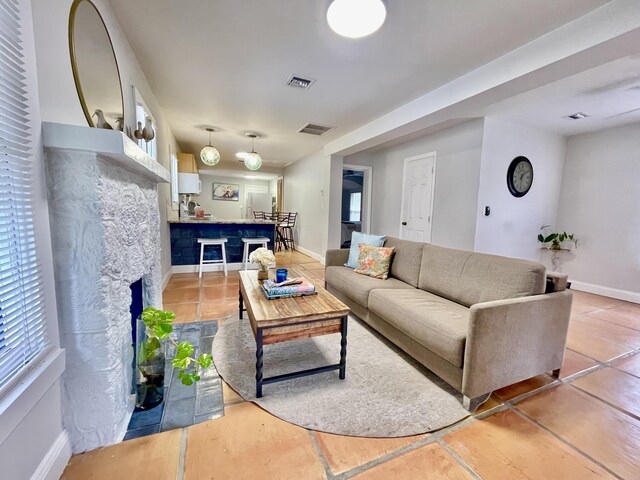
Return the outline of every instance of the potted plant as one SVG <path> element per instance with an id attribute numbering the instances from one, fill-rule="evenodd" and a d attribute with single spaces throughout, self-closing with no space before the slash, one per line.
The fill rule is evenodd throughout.
<path id="1" fill-rule="evenodd" d="M 249 259 L 252 263 L 257 263 L 259 267 L 258 276 L 258 280 L 264 280 L 268 278 L 268 270 L 269 266 L 275 262 L 275 257 L 272 251 L 267 249 L 263 247 L 258 248 L 250 254 Z"/>
<path id="2" fill-rule="evenodd" d="M 138 320 L 136 336 L 136 377 L 137 395 L 136 406 L 140 409 L 150 409 L 161 403 L 164 397 L 165 351 L 165 345 L 168 340 L 175 348 L 175 354 L 171 362 L 173 367 L 179 369 L 178 377 L 184 385 L 191 385 L 201 379 L 199 370 L 209 368 L 212 364 L 212 358 L 210 354 L 202 354 L 196 358 L 192 356 L 196 350 L 191 343 L 185 341 L 178 343 L 170 336 L 173 330 L 172 322 L 177 318 L 172 311 L 165 311 L 150 307 L 146 307 Z"/>
<path id="3" fill-rule="evenodd" d="M 538 234 L 538 241 L 542 243 L 544 248 L 552 250 L 561 250 L 565 249 L 570 250 L 571 244 L 577 249 L 577 240 L 573 234 L 569 234 L 566 232 L 554 232 L 550 225 L 543 225 L 541 228 L 542 233 Z"/>

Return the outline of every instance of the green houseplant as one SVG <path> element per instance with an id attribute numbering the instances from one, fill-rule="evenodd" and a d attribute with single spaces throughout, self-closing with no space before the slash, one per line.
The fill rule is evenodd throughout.
<path id="1" fill-rule="evenodd" d="M 577 240 L 573 234 L 569 234 L 566 232 L 555 232 L 550 225 L 543 225 L 541 228 L 542 233 L 538 234 L 538 241 L 542 243 L 544 248 L 552 250 L 561 250 L 566 247 L 567 242 L 571 244 L 577 249 Z"/>
<path id="2" fill-rule="evenodd" d="M 141 409 L 152 408 L 162 402 L 164 394 L 165 345 L 168 340 L 175 348 L 175 354 L 171 362 L 173 367 L 179 369 L 178 377 L 184 385 L 191 385 L 201 379 L 200 370 L 210 368 L 212 364 L 212 358 L 210 354 L 201 354 L 196 359 L 193 355 L 196 348 L 190 343 L 185 341 L 177 343 L 171 335 L 173 331 L 172 323 L 176 317 L 172 311 L 165 311 L 150 307 L 146 307 L 143 311 L 139 319 L 136 344 L 136 352 L 137 374 L 136 382 L 137 388 L 137 406 Z"/>

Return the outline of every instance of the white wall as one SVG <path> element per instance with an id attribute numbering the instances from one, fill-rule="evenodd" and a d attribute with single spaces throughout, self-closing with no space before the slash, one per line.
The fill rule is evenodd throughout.
<path id="1" fill-rule="evenodd" d="M 537 236 L 542 225 L 547 224 L 555 225 L 557 212 L 566 141 L 563 136 L 503 121 L 490 117 L 485 117 L 475 240 L 475 250 L 481 252 L 528 259 L 546 261 L 537 241 Z M 515 157 L 523 155 L 531 161 L 534 171 L 534 180 L 530 191 L 524 197 L 518 198 L 512 196 L 507 188 L 506 175 L 509 164 Z M 487 217 L 483 216 L 484 206 L 491 206 L 491 215 Z"/>
<path id="2" fill-rule="evenodd" d="M 568 139 L 558 214 L 558 227 L 576 235 L 579 240 L 578 248 L 572 258 L 564 262 L 563 269 L 579 289 L 595 286 L 618 290 L 618 297 L 640 302 L 640 122 L 617 128 L 575 136 Z M 617 293 L 599 289 L 594 292 L 609 295 Z M 635 295 L 624 294 L 632 291 Z"/>
<path id="3" fill-rule="evenodd" d="M 284 177 L 284 211 L 298 212 L 297 224 L 295 235 L 296 245 L 303 253 L 312 254 L 316 256 L 324 256 L 323 246 L 326 241 L 326 231 L 327 227 L 325 211 L 328 207 L 328 170 L 329 164 L 321 151 L 286 167 Z"/>
<path id="4" fill-rule="evenodd" d="M 56 478 L 60 475 L 70 456 L 70 447 L 63 429 L 60 402 L 61 390 L 59 378 L 64 368 L 64 356 L 60 346 L 58 328 L 45 173 L 40 127 L 41 118 L 39 106 L 36 64 L 30 0 L 19 0 L 19 7 L 25 21 L 22 30 L 30 116 L 33 127 L 32 134 L 31 157 L 34 163 L 31 180 L 34 227 L 37 252 L 43 276 L 43 294 L 48 333 L 52 344 L 51 352 L 40 362 L 34 362 L 34 368 L 0 397 L 0 477 L 10 479 L 26 479 L 37 473 L 42 474 L 47 472 Z"/>
<path id="5" fill-rule="evenodd" d="M 74 83 L 70 59 L 68 34 L 69 14 L 72 0 L 32 0 L 40 101 L 43 121 L 47 121 L 74 125 L 87 126 Z M 111 37 L 120 72 L 125 110 L 125 124 L 135 130 L 135 117 L 133 91 L 133 85 L 137 88 L 151 111 L 158 128 L 158 161 L 170 171 L 170 151 L 179 152 L 178 146 L 139 64 L 121 29 L 107 0 L 92 0 L 102 16 Z M 170 186 L 162 183 L 159 187 L 159 198 L 161 221 L 162 268 L 164 277 L 171 272 L 169 229 L 167 222 L 167 206 L 170 206 Z"/>
<path id="6" fill-rule="evenodd" d="M 57 380 L 38 401 L 21 423 L 0 446 L 0 465 L 2 465 L 2 471 L 1 478 L 6 479 L 27 479 L 39 476 L 34 474 L 39 467 L 39 473 L 49 471 L 52 478 L 58 478 L 67 463 L 70 456 L 70 448 L 64 446 L 67 441 L 66 434 L 63 430 L 61 417 L 59 413 L 61 409 L 61 385 Z M 57 442 L 66 451 L 56 452 Z M 46 456 L 59 454 L 57 458 L 52 458 L 49 462 Z M 57 464 L 54 468 L 50 468 L 45 465 L 50 464 Z"/>
<path id="7" fill-rule="evenodd" d="M 432 243 L 448 247 L 472 250 L 474 245 L 478 190 L 483 129 L 483 119 L 478 119 L 374 153 L 361 153 L 345 157 L 345 164 L 369 165 L 373 167 L 372 233 L 398 236 L 400 224 L 404 159 L 412 156 L 437 151 L 435 189 L 433 210 Z"/>
<path id="8" fill-rule="evenodd" d="M 238 219 L 245 218 L 246 205 L 245 204 L 245 185 L 261 185 L 269 187 L 269 181 L 254 179 L 246 179 L 235 177 L 231 177 L 201 174 L 200 178 L 202 185 L 202 191 L 200 196 L 193 195 L 194 201 L 198 202 L 205 211 L 205 213 L 210 213 L 219 219 Z M 239 191 L 240 195 L 239 202 L 218 200 L 213 200 L 212 195 L 212 183 L 222 183 L 237 184 L 241 187 Z"/>
<path id="9" fill-rule="evenodd" d="M 340 247 L 341 243 L 342 190 L 343 170 L 344 160 L 342 156 L 334 155 L 324 157 L 326 165 L 325 176 L 325 191 L 329 191 L 328 207 L 325 211 L 324 221 L 326 226 L 325 238 L 323 238 L 322 253 L 323 258 L 327 249 L 336 249 Z"/>

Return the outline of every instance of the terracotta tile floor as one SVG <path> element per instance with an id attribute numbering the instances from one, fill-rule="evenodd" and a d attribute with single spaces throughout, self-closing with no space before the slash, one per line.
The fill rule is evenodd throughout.
<path id="1" fill-rule="evenodd" d="M 136 439 L 73 457 L 62 478 L 71 480 L 128 478 L 179 479 L 358 479 L 543 479 L 640 478 L 640 305 L 575 291 L 568 345 L 560 381 L 544 375 L 496 391 L 475 417 L 433 434 L 396 439 L 375 439 L 347 437 L 308 431 L 278 419 L 242 398 L 227 385 L 223 384 L 225 416 L 187 428 Z M 197 274 L 173 275 L 164 293 L 165 307 L 175 311 L 178 323 L 217 319 L 220 323 L 237 312 L 238 273 L 230 271 L 228 278 L 219 273 L 206 273 L 200 281 Z M 324 269 L 320 263 L 297 252 L 277 253 L 277 266 L 296 266 L 314 281 L 323 282 Z M 154 465 L 153 477 L 146 476 L 150 460 Z"/>
<path id="2" fill-rule="evenodd" d="M 330 469 L 333 474 L 339 474 L 365 464 L 401 448 L 426 438 L 429 435 L 421 435 L 409 437 L 397 438 L 362 438 L 328 434 L 314 431 L 314 436 Z"/>
<path id="3" fill-rule="evenodd" d="M 143 478 L 149 473 L 148 466 L 153 465 L 153 477 L 146 477 L 161 480 L 175 480 L 178 473 L 182 434 L 182 430 L 177 429 L 131 440 L 106 448 L 97 449 L 83 454 L 72 457 L 63 474 L 62 479 L 67 480 L 74 479 L 92 480 L 111 479 Z"/>

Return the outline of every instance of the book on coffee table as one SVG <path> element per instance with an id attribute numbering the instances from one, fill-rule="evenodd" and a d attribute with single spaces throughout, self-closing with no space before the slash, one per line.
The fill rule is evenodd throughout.
<path id="1" fill-rule="evenodd" d="M 269 279 L 264 281 L 261 286 L 263 292 L 268 299 L 284 298 L 291 297 L 309 295 L 313 295 L 317 293 L 314 285 L 303 277 L 299 277 L 292 279 L 288 279 L 285 282 L 277 283 Z"/>

